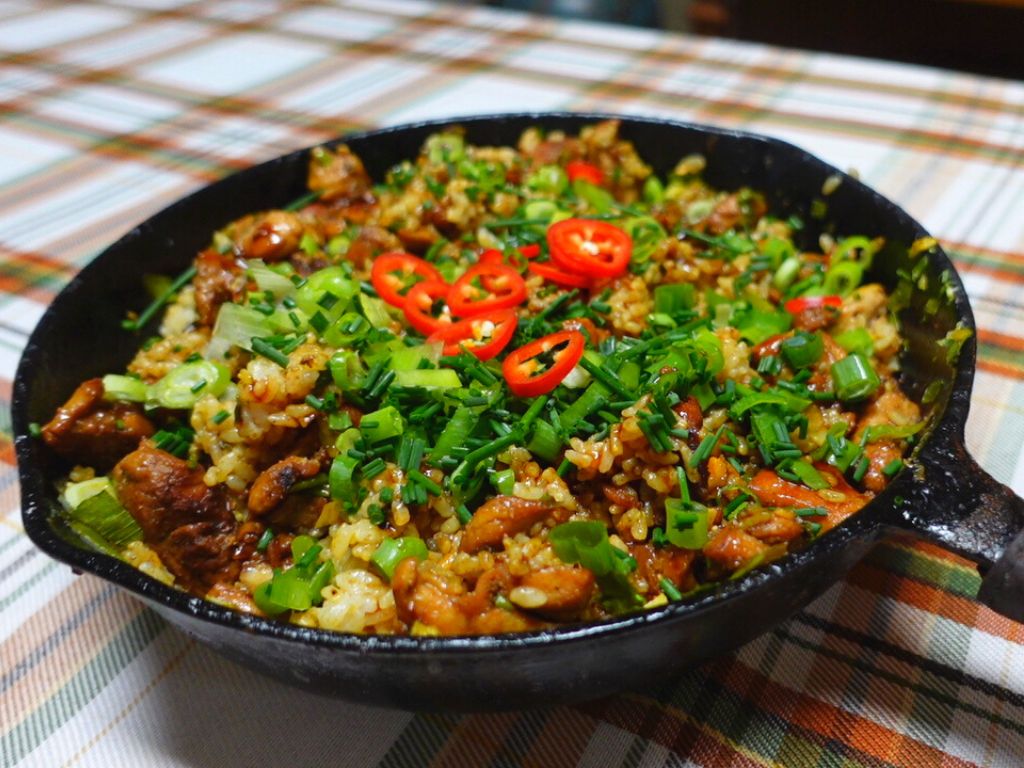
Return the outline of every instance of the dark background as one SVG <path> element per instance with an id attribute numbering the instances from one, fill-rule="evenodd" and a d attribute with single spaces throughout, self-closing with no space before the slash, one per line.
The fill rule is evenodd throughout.
<path id="1" fill-rule="evenodd" d="M 481 0 L 483 4 L 574 18 L 583 18 L 727 37 L 779 45 L 917 63 L 1020 80 L 1024 78 L 1024 0 L 785 0 Z"/>

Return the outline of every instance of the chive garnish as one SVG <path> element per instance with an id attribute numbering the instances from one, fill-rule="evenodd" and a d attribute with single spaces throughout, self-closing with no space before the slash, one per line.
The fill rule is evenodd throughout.
<path id="1" fill-rule="evenodd" d="M 661 590 L 670 601 L 678 601 L 682 599 L 683 595 L 673 583 L 666 577 L 662 577 L 659 582 L 659 586 Z"/>
<path id="2" fill-rule="evenodd" d="M 288 356 L 266 340 L 261 338 L 252 338 L 252 351 L 256 354 L 266 358 L 276 363 L 283 368 L 288 366 L 289 362 Z"/>
<path id="3" fill-rule="evenodd" d="M 298 211 L 315 202 L 320 198 L 322 191 L 312 191 L 294 200 L 283 207 L 283 210 L 291 212 Z"/>
<path id="4" fill-rule="evenodd" d="M 165 291 L 146 307 L 135 320 L 127 319 L 122 322 L 122 328 L 131 331 L 137 331 L 147 324 L 152 318 L 179 290 L 196 276 L 197 270 L 194 263 L 171 282 Z"/>

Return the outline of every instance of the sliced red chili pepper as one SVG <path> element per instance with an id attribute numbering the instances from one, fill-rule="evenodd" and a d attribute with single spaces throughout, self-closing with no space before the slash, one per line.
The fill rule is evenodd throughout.
<path id="1" fill-rule="evenodd" d="M 599 186 L 603 184 L 604 180 L 604 175 L 601 169 L 597 166 L 591 163 L 580 160 L 575 160 L 567 163 L 565 170 L 570 181 L 581 179 Z"/>
<path id="2" fill-rule="evenodd" d="M 521 274 L 526 267 L 528 263 L 527 261 L 518 250 L 508 253 L 503 253 L 495 249 L 488 249 L 481 254 L 478 259 L 478 264 L 496 264 L 510 267 Z M 500 280 L 496 280 L 490 276 L 485 275 L 481 277 L 481 284 L 489 290 L 501 290 L 492 287 L 490 282 L 500 283 Z"/>
<path id="3" fill-rule="evenodd" d="M 512 268 L 492 261 L 471 266 L 454 284 L 448 298 L 448 304 L 453 314 L 462 317 L 513 307 L 525 300 L 527 294 L 525 283 L 520 275 Z"/>
<path id="4" fill-rule="evenodd" d="M 518 247 L 518 251 L 527 259 L 533 259 L 540 255 L 541 251 L 540 243 L 532 243 L 534 244 L 523 245 Z"/>
<path id="5" fill-rule="evenodd" d="M 577 330 L 566 330 L 540 338 L 508 354 L 503 363 L 503 372 L 511 392 L 520 397 L 535 397 L 553 390 L 573 369 L 582 357 L 585 346 L 585 337 Z M 550 354 L 550 363 L 545 360 Z"/>
<path id="6" fill-rule="evenodd" d="M 380 297 L 388 303 L 400 308 L 404 306 L 408 291 L 414 283 L 422 281 L 444 282 L 444 278 L 432 264 L 414 255 L 402 252 L 391 252 L 380 255 L 374 260 L 371 272 L 371 282 Z"/>
<path id="7" fill-rule="evenodd" d="M 587 276 L 564 271 L 549 263 L 545 263 L 531 262 L 528 266 L 529 271 L 540 276 L 548 281 L 564 287 L 577 288 L 591 288 L 592 281 Z"/>
<path id="8" fill-rule="evenodd" d="M 513 338 L 519 319 L 513 310 L 505 309 L 478 315 L 458 321 L 440 328 L 428 337 L 428 343 L 441 342 L 443 346 L 442 354 L 446 356 L 458 355 L 465 349 L 481 360 L 488 360 L 498 355 Z"/>
<path id="9" fill-rule="evenodd" d="M 570 218 L 552 224 L 547 231 L 547 239 L 552 260 L 564 270 L 593 277 L 616 277 L 627 271 L 632 253 L 632 240 L 625 231 L 607 222 L 599 220 Z"/>
<path id="10" fill-rule="evenodd" d="M 453 320 L 449 314 L 434 315 L 434 306 L 437 300 L 446 300 L 452 288 L 449 284 L 437 281 L 428 281 L 415 284 L 406 294 L 403 311 L 410 325 L 421 333 L 428 336 L 442 327 L 452 324 Z"/>
<path id="11" fill-rule="evenodd" d="M 806 309 L 825 306 L 838 308 L 842 306 L 842 298 L 837 295 L 828 295 L 824 296 L 808 296 L 800 297 L 787 301 L 784 305 L 784 309 L 791 314 L 797 314 Z"/>

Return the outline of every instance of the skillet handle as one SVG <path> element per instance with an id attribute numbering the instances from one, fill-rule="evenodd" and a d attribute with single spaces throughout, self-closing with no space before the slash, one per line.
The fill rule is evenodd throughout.
<path id="1" fill-rule="evenodd" d="M 925 476 L 916 482 L 912 500 L 904 504 L 904 519 L 916 533 L 976 562 L 983 578 L 978 600 L 1002 615 L 1024 623 L 1024 500 L 984 471 L 968 453 L 960 438 L 951 447 L 929 452 L 920 458 Z"/>

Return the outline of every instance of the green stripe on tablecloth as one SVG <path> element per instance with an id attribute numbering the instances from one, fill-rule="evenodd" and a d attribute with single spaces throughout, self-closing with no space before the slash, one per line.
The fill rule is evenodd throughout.
<path id="1" fill-rule="evenodd" d="M 1001 272 L 1024 277 L 1024 254 L 1014 254 L 1000 255 L 987 251 L 972 249 L 962 246 L 945 250 L 955 264 L 971 266 L 976 265 L 997 270 Z"/>
<path id="2" fill-rule="evenodd" d="M 1020 713 L 1024 711 L 1024 696 L 967 673 L 961 669 L 917 654 L 887 641 L 877 635 L 859 631 L 802 610 L 789 622 L 774 630 L 799 647 L 826 655 L 849 666 L 868 671 L 875 677 L 880 677 L 912 691 L 917 696 L 927 696 L 944 705 L 949 705 L 997 724 L 1005 724 L 1024 736 L 1024 719 L 1004 717 L 996 711 L 989 713 L 975 704 L 961 701 L 960 697 L 950 694 L 966 687 L 1001 704 L 993 710 L 1005 710 L 1010 705 Z M 846 653 L 838 648 L 872 649 L 873 653 L 918 670 L 917 679 L 912 681 L 866 662 L 864 658 Z M 791 631 L 797 626 L 804 626 L 846 642 L 841 644 L 810 641 Z M 957 626 L 954 622 L 944 622 L 943 630 Z M 973 632 L 973 627 L 962 627 L 965 633 Z M 940 636 L 948 637 L 945 630 Z"/>
<path id="3" fill-rule="evenodd" d="M 142 612 L 132 620 L 91 660 L 58 691 L 52 695 L 24 720 L 0 738 L 0 754 L 2 765 L 13 765 L 27 755 L 73 717 L 114 680 L 167 626 L 155 614 L 148 610 Z"/>
<path id="4" fill-rule="evenodd" d="M 422 714 L 416 716 L 405 728 L 379 763 L 378 768 L 418 768 L 430 762 L 438 753 L 458 724 L 459 716 L 448 715 Z"/>
<path id="5" fill-rule="evenodd" d="M 47 259 L 33 259 L 15 255 L 0 259 L 0 283 L 3 287 L 3 292 L 7 294 L 15 294 L 30 286 L 54 290 L 61 288 L 70 279 L 71 274 L 64 271 L 68 268 Z"/>
<path id="6" fill-rule="evenodd" d="M 981 580 L 975 569 L 952 560 L 939 560 L 907 547 L 892 543 L 884 542 L 873 548 L 865 558 L 864 562 L 883 569 L 901 577 L 908 577 L 958 596 L 973 599 L 977 594 Z"/>
<path id="7" fill-rule="evenodd" d="M 1008 349 L 990 342 L 984 341 L 979 341 L 978 346 L 978 355 L 984 360 L 992 362 L 1013 370 L 1015 373 L 1019 372 L 1024 374 L 1024 357 L 1019 350 Z"/>
<path id="8" fill-rule="evenodd" d="M 780 763 L 795 766 L 834 765 L 836 757 L 842 757 L 847 765 L 875 767 L 888 764 L 761 708 L 757 699 L 736 693 L 719 680 L 728 677 L 728 668 L 739 662 L 731 658 L 705 665 L 681 677 L 675 691 L 660 703 L 647 697 L 630 696 L 607 700 L 605 710 L 591 713 L 619 727 L 635 731 L 637 718 L 647 717 L 653 708 L 661 718 L 669 718 L 682 725 L 674 741 L 664 741 L 667 729 L 663 727 L 648 735 L 648 739 L 662 742 L 677 755 L 694 755 L 699 740 L 710 738 L 725 742 L 730 750 L 737 747 L 767 762 L 782 761 L 782 754 L 799 755 L 798 761 Z M 712 731 L 718 737 L 710 737 L 704 730 Z M 729 764 L 712 761 L 713 766 Z M 582 705 L 589 711 L 593 705 Z M 759 739 L 749 738 L 756 733 Z"/>
<path id="9" fill-rule="evenodd" d="M 40 581 L 60 565 L 54 561 L 50 561 L 29 579 L 18 587 L 4 599 L 0 600 L 0 613 L 31 589 Z"/>

